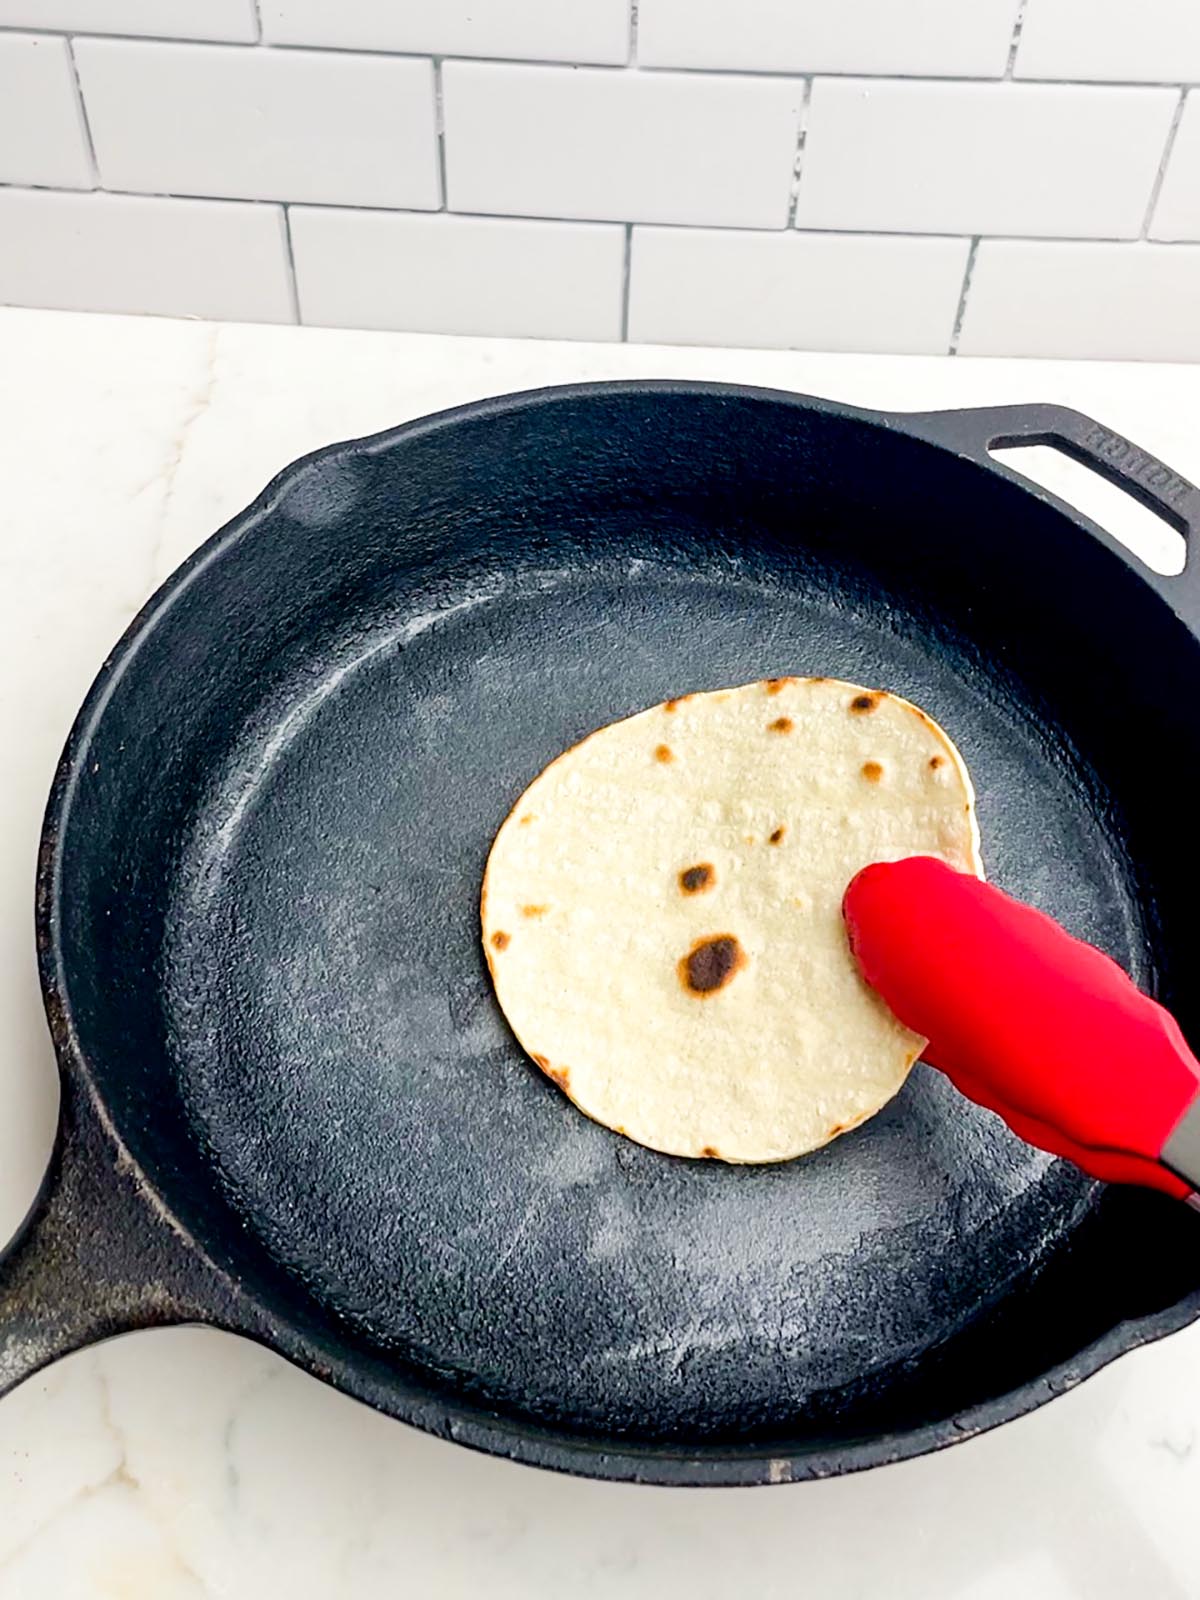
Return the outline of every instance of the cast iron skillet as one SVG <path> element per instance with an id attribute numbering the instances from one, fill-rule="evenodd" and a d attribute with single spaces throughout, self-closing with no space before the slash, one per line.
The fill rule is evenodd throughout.
<path id="1" fill-rule="evenodd" d="M 756 389 L 666 382 L 551 390 L 475 405 L 312 455 L 288 469 L 159 591 L 105 664 L 73 731 L 49 801 L 39 870 L 37 928 L 46 1005 L 62 1071 L 62 1125 L 50 1175 L 0 1284 L 0 1380 L 8 1387 L 61 1353 L 122 1330 L 195 1320 L 250 1334 L 346 1391 L 422 1428 L 511 1458 L 604 1477 L 682 1484 L 755 1483 L 836 1473 L 928 1451 L 1012 1417 L 1200 1312 L 1200 1231 L 1186 1209 L 1143 1192 L 1105 1190 L 1024 1146 L 923 1067 L 879 1118 L 809 1159 L 757 1170 L 672 1160 L 588 1122 L 523 1056 L 497 1012 L 477 939 L 478 886 L 493 830 L 540 767 L 592 728 L 680 692 L 787 673 L 836 675 L 913 696 L 953 732 L 974 772 L 989 872 L 1116 956 L 1200 1038 L 1194 827 L 1200 729 L 1200 587 L 1195 550 L 1181 578 L 1156 577 L 1097 528 L 988 459 L 990 443 L 1051 442 L 1118 481 L 1195 541 L 1200 494 L 1160 464 L 1078 414 L 1050 406 L 892 417 Z"/>

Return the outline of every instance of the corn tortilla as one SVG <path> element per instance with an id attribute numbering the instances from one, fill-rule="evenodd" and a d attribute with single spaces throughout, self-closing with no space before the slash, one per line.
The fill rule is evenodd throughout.
<path id="1" fill-rule="evenodd" d="M 887 692 L 825 678 L 785 678 L 683 696 L 597 730 L 551 763 L 527 788 L 495 836 L 481 899 L 484 947 L 500 1006 L 530 1058 L 589 1116 L 640 1143 L 672 1155 L 749 1163 L 782 1161 L 815 1149 L 873 1115 L 897 1092 L 925 1042 L 904 1028 L 860 979 L 840 917 L 842 896 L 853 874 L 870 862 L 927 853 L 982 876 L 971 780 L 949 736 L 919 708 Z"/>

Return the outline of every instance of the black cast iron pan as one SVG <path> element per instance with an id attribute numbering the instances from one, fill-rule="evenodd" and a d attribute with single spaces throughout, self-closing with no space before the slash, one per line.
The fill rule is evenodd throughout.
<path id="1" fill-rule="evenodd" d="M 549 759 L 595 726 L 680 692 L 793 672 L 836 675 L 912 695 L 953 732 L 976 777 L 989 872 L 1121 960 L 1200 1039 L 1196 925 L 1200 859 L 1191 846 L 1200 750 L 1200 582 L 1194 550 L 1181 578 L 1156 577 L 1096 527 L 988 459 L 989 443 L 1049 442 L 1091 463 L 1196 540 L 1200 495 L 1167 469 L 1090 421 L 1055 407 L 888 417 L 783 394 L 713 385 L 637 383 L 554 390 L 485 403 L 320 452 L 292 466 L 162 588 L 106 663 L 73 731 L 49 801 L 38 881 L 37 927 L 46 1004 L 62 1070 L 62 1125 L 50 1175 L 0 1281 L 0 1377 L 6 1387 L 72 1347 L 124 1330 L 195 1319 L 249 1334 L 350 1393 L 430 1431 L 513 1458 L 599 1476 L 680 1484 L 753 1483 L 835 1473 L 928 1451 L 1028 1410 L 1130 1347 L 1179 1327 L 1200 1312 L 1200 1232 L 1186 1209 L 1134 1190 L 1105 1190 L 1025 1146 L 924 1068 L 872 1123 L 807 1160 L 754 1170 L 669 1159 L 592 1125 L 525 1060 L 497 1012 L 477 940 L 478 886 L 491 837 L 517 794 Z"/>

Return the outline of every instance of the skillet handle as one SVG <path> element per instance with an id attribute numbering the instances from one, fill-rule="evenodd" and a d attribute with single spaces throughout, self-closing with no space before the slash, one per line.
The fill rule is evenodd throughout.
<path id="1" fill-rule="evenodd" d="M 0 1260 L 0 1396 L 62 1355 L 115 1335 L 151 1327 L 198 1321 L 233 1327 L 244 1320 L 231 1315 L 236 1292 L 166 1218 L 104 1130 L 83 1089 L 68 1076 L 63 1079 L 59 1129 L 51 1162 L 38 1196 L 21 1230 Z"/>
<path id="2" fill-rule="evenodd" d="M 1088 466 L 1138 500 L 1185 536 L 1189 568 L 1200 560 L 1200 489 L 1152 455 L 1080 412 L 1054 404 L 1035 404 L 903 414 L 894 419 L 899 427 L 987 465 L 990 449 L 1028 445 L 1048 445 Z"/>

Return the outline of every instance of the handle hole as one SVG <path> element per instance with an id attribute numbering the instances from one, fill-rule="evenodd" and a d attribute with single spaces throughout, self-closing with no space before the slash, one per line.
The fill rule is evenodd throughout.
<path id="1" fill-rule="evenodd" d="M 1050 445 L 1000 446 L 989 452 L 1005 466 L 1054 493 L 1097 523 L 1152 571 L 1169 577 L 1183 572 L 1187 548 L 1182 534 L 1126 491 Z"/>

